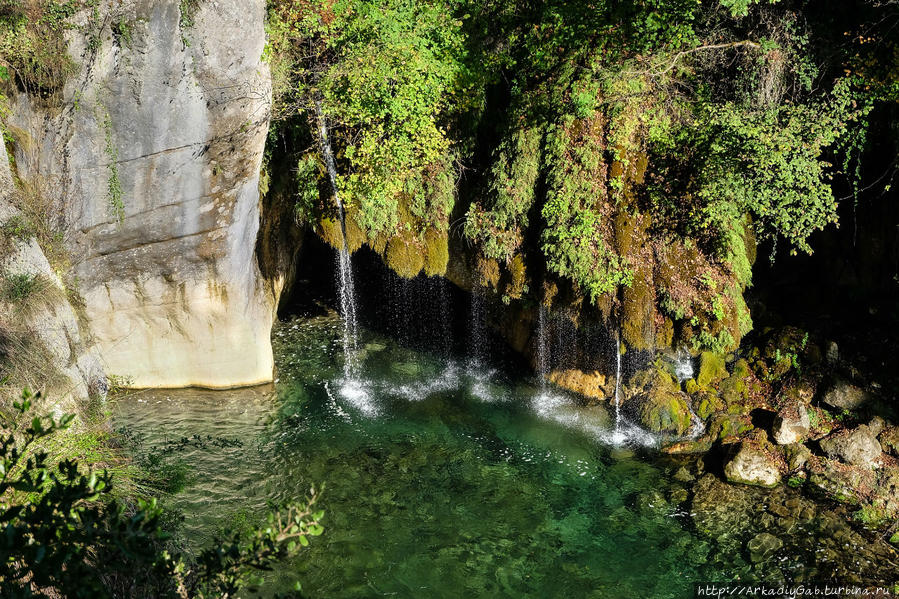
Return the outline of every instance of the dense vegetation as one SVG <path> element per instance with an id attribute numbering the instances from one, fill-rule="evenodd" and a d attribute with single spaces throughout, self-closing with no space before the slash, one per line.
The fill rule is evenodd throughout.
<path id="1" fill-rule="evenodd" d="M 525 296 L 550 304 L 556 296 L 582 307 L 590 303 L 620 322 L 628 346 L 639 349 L 679 342 L 718 349 L 733 347 L 752 325 L 741 294 L 749 286 L 757 242 L 766 242 L 771 251 L 810 252 L 809 235 L 837 221 L 835 185 L 857 189 L 870 110 L 897 97 L 895 42 L 885 34 L 898 18 L 895 5 L 873 1 L 813 10 L 801 2 L 688 2 L 661 0 L 637 3 L 547 1 L 541 3 L 482 0 L 379 1 L 359 0 L 278 0 L 270 3 L 268 54 L 276 77 L 276 117 L 282 117 L 273 134 L 298 138 L 298 213 L 333 244 L 341 240 L 315 138 L 308 127 L 326 119 L 338 159 L 339 190 L 351 216 L 347 236 L 352 250 L 367 242 L 404 276 L 445 271 L 446 232 L 457 223 L 479 284 L 494 288 L 506 302 Z M 635 321 L 654 320 L 652 331 Z"/>

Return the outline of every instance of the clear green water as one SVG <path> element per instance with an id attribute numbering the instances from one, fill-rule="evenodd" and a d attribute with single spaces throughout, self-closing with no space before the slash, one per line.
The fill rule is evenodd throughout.
<path id="1" fill-rule="evenodd" d="M 806 567 L 779 554 L 753 566 L 739 537 L 729 544 L 713 542 L 693 531 L 686 486 L 670 477 L 680 465 L 660 460 L 652 449 L 615 449 L 601 442 L 609 424 L 606 413 L 577 408 L 564 397 L 549 402 L 533 384 L 482 368 L 467 368 L 367 333 L 361 344 L 366 397 L 346 398 L 341 393 L 342 366 L 339 321 L 332 316 L 283 322 L 274 335 L 280 377 L 274 387 L 224 392 L 195 391 L 139 393 L 117 402 L 115 421 L 145 436 L 145 448 L 197 434 L 201 437 L 176 455 L 192 469 L 187 488 L 165 500 L 184 514 L 183 532 L 191 546 L 199 546 L 224 526 L 260 520 L 270 502 L 302 497 L 311 485 L 324 485 L 325 533 L 298 559 L 271 576 L 271 590 L 299 579 L 309 597 L 623 597 L 660 598 L 691 597 L 693 581 L 768 578 L 773 567 L 778 576 L 790 576 Z M 215 444 L 206 437 L 235 440 Z"/>

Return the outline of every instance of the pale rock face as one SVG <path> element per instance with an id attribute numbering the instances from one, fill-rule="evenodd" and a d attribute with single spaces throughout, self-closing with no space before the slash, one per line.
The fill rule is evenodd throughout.
<path id="1" fill-rule="evenodd" d="M 803 442 L 808 435 L 811 427 L 810 420 L 806 409 L 803 404 L 796 402 L 785 407 L 780 410 L 774 420 L 773 435 L 775 442 L 781 445 L 788 445 Z"/>
<path id="2" fill-rule="evenodd" d="M 271 381 L 273 366 L 270 336 L 274 299 L 261 278 L 255 255 L 259 216 L 258 176 L 268 127 L 271 87 L 267 65 L 261 59 L 264 42 L 264 0 L 199 1 L 191 27 L 181 30 L 180 0 L 101 2 L 100 13 L 112 15 L 99 31 L 100 49 L 93 50 L 84 31 L 69 32 L 69 51 L 81 71 L 66 84 L 62 109 L 46 107 L 21 94 L 13 104 L 14 124 L 30 135 L 29 143 L 19 145 L 17 164 L 23 177 L 44 179 L 57 193 L 89 326 L 109 373 L 129 378 L 133 387 L 236 386 Z M 130 28 L 129 40 L 113 34 L 111 22 L 126 22 Z M 120 205 L 112 189 L 117 180 L 121 188 Z M 89 12 L 78 16 L 90 31 Z"/>
<path id="3" fill-rule="evenodd" d="M 743 441 L 738 452 L 731 461 L 725 465 L 725 474 L 728 480 L 732 482 L 769 487 L 775 486 L 779 483 L 781 476 L 776 464 L 764 451 Z"/>
<path id="4" fill-rule="evenodd" d="M 881 463 L 882 449 L 877 439 L 878 428 L 873 429 L 866 425 L 861 425 L 855 429 L 834 434 L 821 441 L 820 446 L 827 456 L 833 459 L 838 459 L 849 464 L 871 468 L 877 467 Z"/>

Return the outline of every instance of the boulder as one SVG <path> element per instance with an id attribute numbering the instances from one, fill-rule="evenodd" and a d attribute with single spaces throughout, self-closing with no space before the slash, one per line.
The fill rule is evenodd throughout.
<path id="1" fill-rule="evenodd" d="M 845 430 L 832 435 L 821 441 L 820 445 L 825 454 L 832 459 L 838 459 L 849 464 L 870 468 L 877 467 L 880 463 L 882 455 L 882 449 L 871 428 L 863 424 L 850 432 Z"/>
<path id="2" fill-rule="evenodd" d="M 866 404 L 870 399 L 870 395 L 863 389 L 855 385 L 841 380 L 828 390 L 821 400 L 827 406 L 841 410 L 854 410 L 859 408 Z"/>
<path id="3" fill-rule="evenodd" d="M 874 472 L 868 469 L 845 465 L 835 460 L 825 459 L 811 469 L 808 481 L 810 485 L 828 497 L 839 502 L 857 504 L 860 499 L 860 490 L 871 488 L 875 483 Z"/>
<path id="4" fill-rule="evenodd" d="M 549 381 L 558 386 L 592 399 L 605 400 L 609 398 L 614 389 L 614 378 L 608 385 L 606 377 L 597 371 L 585 371 L 578 369 L 568 369 L 564 370 L 555 370 L 549 373 L 547 377 Z"/>
<path id="5" fill-rule="evenodd" d="M 809 416 L 804 405 L 795 402 L 780 409 L 775 418 L 772 431 L 775 442 L 780 445 L 790 445 L 796 443 L 800 443 L 805 440 L 809 433 L 811 425 Z"/>
<path id="6" fill-rule="evenodd" d="M 805 467 L 812 455 L 811 450 L 801 443 L 782 446 L 781 450 L 789 469 L 794 472 L 800 470 Z"/>
<path id="7" fill-rule="evenodd" d="M 773 457 L 762 448 L 752 443 L 745 441 L 741 443 L 739 451 L 725 466 L 725 474 L 728 480 L 732 482 L 758 486 L 769 487 L 775 486 L 780 482 L 781 474 L 777 464 Z"/>
<path id="8" fill-rule="evenodd" d="M 689 405 L 689 397 L 681 391 L 677 382 L 668 374 L 660 371 L 656 371 L 639 378 L 647 380 L 641 391 L 625 402 L 625 410 L 643 426 L 650 430 L 657 432 L 678 435 L 682 435 L 690 429 L 692 424 L 692 416 Z"/>

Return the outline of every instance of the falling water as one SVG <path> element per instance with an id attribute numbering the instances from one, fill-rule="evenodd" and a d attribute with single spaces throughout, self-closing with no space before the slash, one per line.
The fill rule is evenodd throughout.
<path id="1" fill-rule="evenodd" d="M 484 300 L 482 292 L 478 287 L 472 291 L 471 298 L 470 324 L 469 327 L 469 354 L 471 361 L 475 364 L 479 364 L 482 360 L 484 337 Z"/>
<path id="2" fill-rule="evenodd" d="M 546 386 L 546 378 L 548 374 L 547 337 L 546 331 L 545 314 L 546 310 L 542 303 L 539 305 L 538 318 L 537 345 L 537 370 L 541 387 L 545 390 Z"/>
<path id="3" fill-rule="evenodd" d="M 451 309 L 446 280 L 441 278 L 437 281 L 439 306 L 438 308 L 440 325 L 442 340 L 442 347 L 443 357 L 448 360 L 451 356 L 452 351 L 453 341 L 451 321 Z"/>
<path id="4" fill-rule="evenodd" d="M 336 165 L 330 143 L 327 124 L 319 102 L 316 102 L 315 108 L 318 120 L 320 140 L 322 152 L 337 206 L 342 235 L 343 245 L 338 251 L 337 266 L 339 278 L 339 297 L 344 326 L 343 338 L 344 356 L 344 374 L 347 381 L 353 380 L 358 374 L 356 359 L 357 351 L 357 326 L 356 305 L 353 274 L 350 254 L 347 242 L 344 207 L 338 193 Z"/>
<path id="5" fill-rule="evenodd" d="M 615 336 L 616 345 L 615 349 L 616 357 L 616 376 L 614 394 L 615 418 L 615 430 L 613 438 L 618 442 L 624 439 L 620 427 L 620 390 L 621 368 L 621 352 L 620 339 L 617 331 Z"/>

